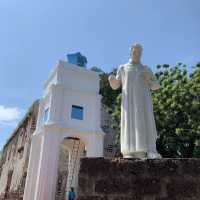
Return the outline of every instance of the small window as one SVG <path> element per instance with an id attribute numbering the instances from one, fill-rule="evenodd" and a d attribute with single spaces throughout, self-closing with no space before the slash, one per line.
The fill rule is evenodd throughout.
<path id="1" fill-rule="evenodd" d="M 49 115 L 49 108 L 48 108 L 46 109 L 45 110 L 43 120 L 45 122 L 47 122 Z"/>
<path id="2" fill-rule="evenodd" d="M 83 120 L 83 107 L 78 106 L 74 105 L 72 105 L 71 118 L 81 120 Z"/>
<path id="3" fill-rule="evenodd" d="M 24 147 L 22 146 L 19 148 L 18 149 L 19 157 L 20 159 L 23 158 Z"/>

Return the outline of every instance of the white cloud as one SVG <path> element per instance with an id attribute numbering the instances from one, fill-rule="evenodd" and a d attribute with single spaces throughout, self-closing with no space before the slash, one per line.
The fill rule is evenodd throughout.
<path id="1" fill-rule="evenodd" d="M 23 112 L 22 110 L 16 107 L 7 107 L 3 105 L 0 105 L 0 125 L 2 125 L 15 126 L 18 121 L 21 117 Z"/>

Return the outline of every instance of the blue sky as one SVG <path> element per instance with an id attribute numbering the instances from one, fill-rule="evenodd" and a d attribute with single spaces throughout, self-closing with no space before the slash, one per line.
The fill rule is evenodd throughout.
<path id="1" fill-rule="evenodd" d="M 128 49 L 131 44 L 135 42 L 139 42 L 144 46 L 143 63 L 148 65 L 154 70 L 156 65 L 166 63 L 174 65 L 177 61 L 182 61 L 190 66 L 200 60 L 200 0 L 170 0 L 166 1 L 160 0 L 41 0 L 1 0 L 0 3 L 0 148 L 1 148 L 24 113 L 34 100 L 40 97 L 42 93 L 43 85 L 50 71 L 58 59 L 62 59 L 66 60 L 66 53 L 81 51 L 88 59 L 88 68 L 94 65 L 108 71 L 120 64 L 127 62 L 128 56 Z"/>

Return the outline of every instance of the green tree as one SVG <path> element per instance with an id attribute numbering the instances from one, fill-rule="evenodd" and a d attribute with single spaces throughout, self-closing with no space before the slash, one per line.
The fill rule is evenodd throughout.
<path id="1" fill-rule="evenodd" d="M 121 89 L 115 90 L 112 89 L 109 84 L 108 78 L 111 73 L 116 73 L 116 69 L 113 69 L 112 72 L 108 73 L 105 72 L 101 69 L 95 66 L 91 68 L 91 70 L 99 73 L 100 79 L 100 93 L 102 96 L 102 102 L 105 106 L 106 104 L 107 110 L 111 113 L 113 113 L 117 98 L 117 96 L 121 93 Z"/>
<path id="2" fill-rule="evenodd" d="M 94 71 L 99 73 L 100 74 L 104 73 L 104 71 L 102 69 L 95 66 L 94 66 L 89 69 L 92 71 Z"/>
<path id="3" fill-rule="evenodd" d="M 153 103 L 156 123 L 159 137 L 157 143 L 157 148 L 163 157 L 191 157 L 198 156 L 198 153 L 196 154 L 198 147 L 198 142 L 200 138 L 200 71 L 200 64 L 198 64 L 194 67 L 192 72 L 189 74 L 184 64 L 178 63 L 175 67 L 170 67 L 167 65 L 157 66 L 158 71 L 155 74 L 160 83 L 161 87 L 160 90 L 152 93 L 153 99 Z"/>
<path id="4" fill-rule="evenodd" d="M 115 101 L 115 105 L 113 110 L 111 110 L 112 122 L 113 122 L 112 127 L 115 130 L 116 136 L 115 144 L 118 145 L 120 144 L 120 129 L 121 113 L 121 94 L 120 94 L 116 97 Z"/>

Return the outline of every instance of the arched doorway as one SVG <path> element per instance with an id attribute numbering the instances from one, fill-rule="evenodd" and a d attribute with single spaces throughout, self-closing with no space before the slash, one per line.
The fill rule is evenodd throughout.
<path id="1" fill-rule="evenodd" d="M 77 192 L 78 174 L 79 169 L 80 165 L 80 159 L 85 156 L 86 152 L 85 149 L 85 145 L 83 141 L 78 138 L 72 137 L 66 137 L 68 138 L 64 138 L 64 139 L 60 145 L 59 155 L 57 183 L 56 190 L 56 195 L 55 200 L 66 200 L 66 195 L 72 186 L 75 190 L 75 192 Z"/>

